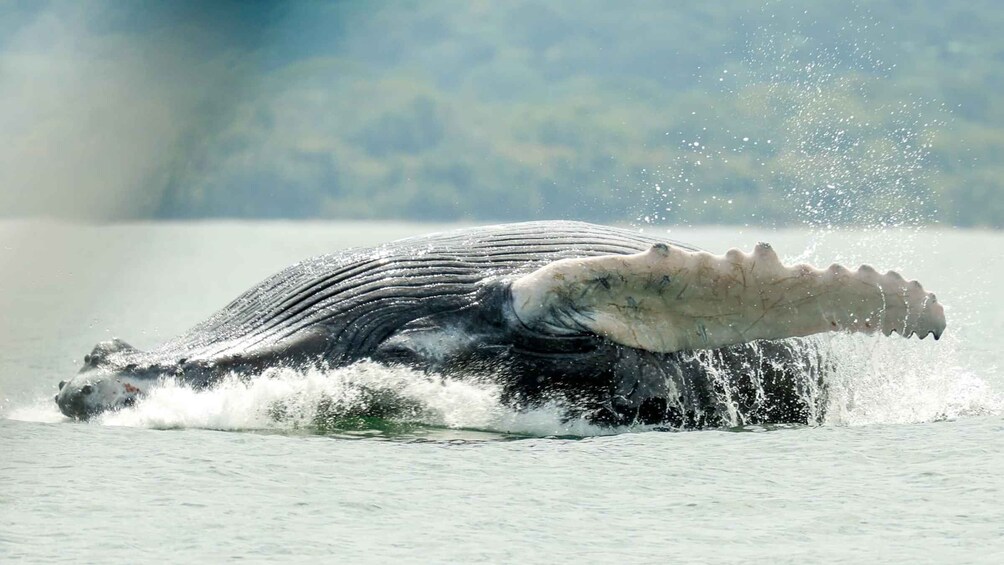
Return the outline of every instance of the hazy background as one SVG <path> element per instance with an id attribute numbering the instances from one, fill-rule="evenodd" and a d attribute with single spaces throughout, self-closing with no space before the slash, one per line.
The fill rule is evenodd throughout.
<path id="1" fill-rule="evenodd" d="M 946 2 L 941 0 L 867 2 L 701 2 L 511 1 L 287 2 L 0 1 L 0 217 L 50 216 L 100 221 L 171 218 L 386 218 L 445 221 L 574 218 L 608 221 L 763 224 L 950 225 L 1004 228 L 1004 32 L 1004 9 L 997 1 Z"/>

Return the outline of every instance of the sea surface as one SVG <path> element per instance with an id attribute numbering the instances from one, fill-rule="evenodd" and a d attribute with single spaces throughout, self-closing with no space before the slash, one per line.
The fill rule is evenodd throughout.
<path id="1" fill-rule="evenodd" d="M 89 562 L 100 563 L 324 560 L 343 563 L 429 562 L 808 563 L 1004 563 L 1004 233 L 940 229 L 818 231 L 675 227 L 667 235 L 718 253 L 768 240 L 786 260 L 854 265 L 865 262 L 921 280 L 945 305 L 949 329 L 940 341 L 833 334 L 817 338 L 837 361 L 824 425 L 673 432 L 639 428 L 606 429 L 564 419 L 559 408 L 517 413 L 497 402 L 497 389 L 461 381 L 432 383 L 406 371 L 365 364 L 326 373 L 275 373 L 249 384 L 232 381 L 205 393 L 170 384 L 134 407 L 83 424 L 62 418 L 52 401 L 59 381 L 73 375 L 95 343 L 115 336 L 146 349 L 187 329 L 269 274 L 312 255 L 450 228 L 420 224 L 235 222 L 80 225 L 40 221 L 3 221 L 0 232 L 0 562 Z M 352 397 L 360 384 L 393 391 L 421 406 L 420 417 L 407 421 L 360 421 L 344 428 L 317 426 L 311 415 L 321 397 Z"/>

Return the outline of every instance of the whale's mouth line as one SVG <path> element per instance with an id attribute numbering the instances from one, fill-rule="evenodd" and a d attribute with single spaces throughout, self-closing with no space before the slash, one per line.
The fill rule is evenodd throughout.
<path id="1" fill-rule="evenodd" d="M 112 406 L 92 408 L 76 414 L 69 414 L 62 412 L 67 417 L 80 422 L 87 422 L 99 416 L 112 413 L 118 412 L 122 410 L 135 407 L 139 401 L 139 397 L 134 396 L 124 399 L 123 401 Z"/>
<path id="2" fill-rule="evenodd" d="M 60 405 L 60 410 L 63 415 L 73 420 L 81 422 L 88 422 L 95 418 L 106 414 L 113 413 L 136 406 L 138 402 L 138 397 L 131 397 L 113 406 L 97 407 L 88 409 L 74 413 L 67 413 Z"/>

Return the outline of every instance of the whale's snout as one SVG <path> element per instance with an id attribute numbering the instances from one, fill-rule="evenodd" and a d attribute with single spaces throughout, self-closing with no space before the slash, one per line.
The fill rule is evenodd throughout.
<path id="1" fill-rule="evenodd" d="M 69 381 L 60 381 L 59 390 L 54 399 L 60 411 L 66 416 L 79 420 L 86 420 L 104 412 L 130 406 L 143 394 L 143 390 L 129 379 L 119 378 L 114 375 L 95 376 L 91 373 L 85 373 Z"/>
<path id="2" fill-rule="evenodd" d="M 72 387 L 68 388 L 66 380 L 60 383 L 60 391 L 55 397 L 56 403 L 63 414 L 74 419 L 88 419 L 94 412 L 87 401 L 87 397 L 93 394 L 93 386 L 88 384 L 78 387 Z"/>

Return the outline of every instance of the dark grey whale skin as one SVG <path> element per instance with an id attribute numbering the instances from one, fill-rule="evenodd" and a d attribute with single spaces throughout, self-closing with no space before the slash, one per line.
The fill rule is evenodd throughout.
<path id="1" fill-rule="evenodd" d="M 619 345 L 589 333 L 561 337 L 536 333 L 520 323 L 511 310 L 509 282 L 557 259 L 641 252 L 662 241 L 689 249 L 693 247 L 628 230 L 576 222 L 531 222 L 466 229 L 402 240 L 368 249 L 356 249 L 312 258 L 293 265 L 255 286 L 195 328 L 155 349 L 141 352 L 118 340 L 100 343 L 87 355 L 81 373 L 141 380 L 176 377 L 197 387 L 210 386 L 229 373 L 252 377 L 273 366 L 338 368 L 364 359 L 416 368 L 432 374 L 490 379 L 502 385 L 504 402 L 525 408 L 547 401 L 557 401 L 566 406 L 570 416 L 583 416 L 597 423 L 615 425 L 639 423 L 689 428 L 768 423 L 810 423 L 822 417 L 821 359 L 812 347 L 796 340 L 742 344 L 704 352 L 653 353 Z M 82 409 L 78 390 L 63 390 L 56 399 L 65 414 L 84 419 L 94 411 Z"/>

